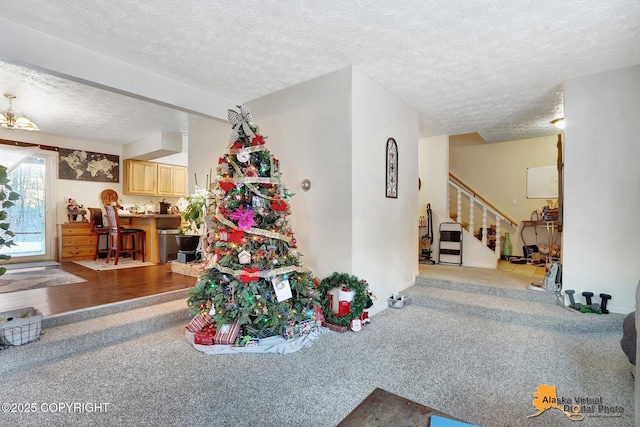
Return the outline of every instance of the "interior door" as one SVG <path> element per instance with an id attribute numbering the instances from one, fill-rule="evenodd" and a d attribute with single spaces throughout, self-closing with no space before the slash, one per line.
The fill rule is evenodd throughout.
<path id="1" fill-rule="evenodd" d="M 18 193 L 21 197 L 8 209 L 9 229 L 16 235 L 13 239 L 14 246 L 0 248 L 0 253 L 10 255 L 10 263 L 53 260 L 53 224 L 51 207 L 52 167 L 54 154 L 37 149 L 0 145 L 0 164 L 7 167 L 12 190 Z"/>

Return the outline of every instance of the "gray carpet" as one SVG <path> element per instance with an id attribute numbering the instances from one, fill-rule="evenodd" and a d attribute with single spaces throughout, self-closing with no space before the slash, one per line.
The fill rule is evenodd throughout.
<path id="1" fill-rule="evenodd" d="M 602 398 L 604 404 L 625 409 L 621 417 L 587 416 L 580 426 L 633 426 L 634 387 L 627 360 L 619 347 L 621 332 L 573 333 L 549 330 L 476 315 L 412 304 L 400 310 L 388 309 L 372 317 L 372 322 L 357 333 L 324 333 L 313 346 L 290 355 L 254 354 L 211 356 L 196 351 L 184 340 L 184 325 L 188 320 L 184 299 L 44 329 L 41 341 L 0 351 L 0 377 L 2 381 L 2 402 L 37 403 L 36 414 L 0 413 L 2 425 L 198 426 L 334 426 L 360 403 L 376 386 L 475 424 L 486 426 L 523 426 L 542 427 L 579 425 L 554 408 L 533 419 L 526 416 L 536 412 L 532 402 L 537 387 L 544 383 L 555 386 L 559 397 Z M 41 403 L 107 403 L 106 412 L 86 413 L 58 409 L 58 413 L 43 413 Z"/>

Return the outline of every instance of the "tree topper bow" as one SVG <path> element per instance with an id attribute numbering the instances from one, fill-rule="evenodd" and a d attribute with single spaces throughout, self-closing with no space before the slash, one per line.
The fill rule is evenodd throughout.
<path id="1" fill-rule="evenodd" d="M 239 136 L 239 129 L 242 128 L 251 141 L 255 136 L 249 124 L 252 122 L 252 118 L 251 114 L 245 106 L 246 105 L 236 106 L 240 109 L 240 113 L 234 110 L 228 109 L 228 118 L 229 122 L 233 125 L 233 130 L 229 140 L 229 145 L 233 144 L 237 140 Z"/>

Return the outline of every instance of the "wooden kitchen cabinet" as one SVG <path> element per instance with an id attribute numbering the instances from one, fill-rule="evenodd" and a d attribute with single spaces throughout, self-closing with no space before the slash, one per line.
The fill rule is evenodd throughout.
<path id="1" fill-rule="evenodd" d="M 187 168 L 183 166 L 177 166 L 173 165 L 173 175 L 172 195 L 177 197 L 184 196 L 186 197 L 188 194 L 188 181 Z"/>
<path id="2" fill-rule="evenodd" d="M 123 191 L 124 195 L 156 195 L 157 189 L 157 179 L 158 163 L 139 161 L 127 159 L 128 160 L 124 160 L 124 171 L 123 176 L 124 180 Z"/>
<path id="3" fill-rule="evenodd" d="M 187 167 L 181 166 L 128 159 L 124 161 L 124 176 L 123 193 L 127 195 L 142 195 L 179 197 L 187 195 Z"/>
<path id="4" fill-rule="evenodd" d="M 58 261 L 62 262 L 78 260 L 92 260 L 95 258 L 98 235 L 91 232 L 91 226 L 89 222 L 73 222 L 58 225 Z"/>
<path id="5" fill-rule="evenodd" d="M 163 164 L 158 163 L 158 175 L 157 196 L 171 196 L 178 197 L 187 195 L 187 168 L 182 166 Z"/>

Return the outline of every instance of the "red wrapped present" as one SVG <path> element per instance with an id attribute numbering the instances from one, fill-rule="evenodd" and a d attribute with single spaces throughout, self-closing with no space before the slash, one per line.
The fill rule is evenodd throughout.
<path id="1" fill-rule="evenodd" d="M 214 325 L 210 325 L 206 327 L 201 331 L 196 333 L 194 337 L 194 343 L 202 345 L 214 345 L 214 338 L 216 333 L 216 329 Z"/>
<path id="2" fill-rule="evenodd" d="M 331 330 L 332 331 L 340 333 L 344 333 L 348 331 L 348 327 L 346 326 L 337 325 L 326 322 L 322 322 L 322 326 L 327 328 Z"/>
<path id="3" fill-rule="evenodd" d="M 214 337 L 214 342 L 217 344 L 230 345 L 235 343 L 240 331 L 240 324 L 239 320 L 232 324 L 226 324 L 219 327 Z"/>
<path id="4" fill-rule="evenodd" d="M 207 314 L 201 314 L 196 315 L 186 327 L 190 331 L 195 333 L 203 330 L 204 328 L 212 323 L 212 317 Z"/>

